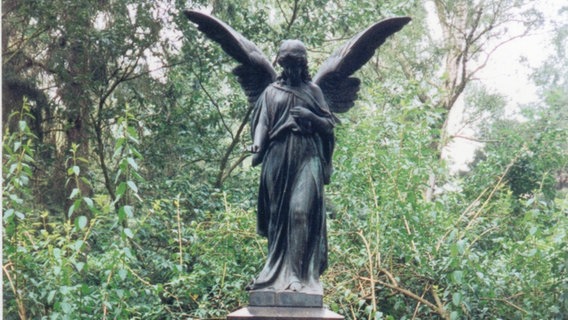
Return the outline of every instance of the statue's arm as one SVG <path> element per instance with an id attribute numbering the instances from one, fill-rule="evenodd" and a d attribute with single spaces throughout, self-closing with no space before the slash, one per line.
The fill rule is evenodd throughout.
<path id="1" fill-rule="evenodd" d="M 261 123 L 259 123 L 256 128 L 255 131 L 253 144 L 251 150 L 253 153 L 257 153 L 261 151 L 261 150 L 264 146 L 267 138 L 268 132 L 268 128 L 265 124 Z"/>
<path id="2" fill-rule="evenodd" d="M 324 133 L 332 133 L 335 123 L 333 117 L 331 113 L 327 114 L 319 115 L 315 113 L 304 107 L 296 106 L 290 110 L 292 116 L 296 118 L 303 118 L 309 120 L 315 127 L 317 131 Z M 327 105 L 322 92 L 318 86 L 311 83 L 309 85 L 310 91 L 314 98 L 321 106 L 325 106 L 325 109 L 327 109 Z"/>
<path id="3" fill-rule="evenodd" d="M 264 148 L 268 138 L 269 127 L 268 122 L 268 118 L 267 111 L 264 105 L 261 108 L 258 122 L 254 128 L 253 143 L 251 150 L 252 153 L 257 153 L 264 152 Z"/>
<path id="4" fill-rule="evenodd" d="M 334 123 L 331 116 L 321 116 L 316 114 L 305 107 L 301 106 L 297 106 L 290 109 L 290 112 L 293 117 L 297 119 L 305 119 L 310 121 L 317 131 L 324 133 L 331 133 L 334 127 Z"/>
<path id="5" fill-rule="evenodd" d="M 328 133 L 333 133 L 334 123 L 331 117 L 332 116 L 319 116 L 314 114 L 315 116 L 315 120 L 312 120 L 312 122 L 316 127 L 319 132 Z"/>

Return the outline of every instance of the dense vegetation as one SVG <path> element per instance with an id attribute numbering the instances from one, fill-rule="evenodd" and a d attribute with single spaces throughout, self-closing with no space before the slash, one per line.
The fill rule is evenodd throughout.
<path id="1" fill-rule="evenodd" d="M 249 105 L 230 72 L 233 62 L 220 48 L 204 38 L 180 13 L 185 7 L 206 8 L 260 45 L 271 58 L 281 39 L 300 38 L 309 46 L 312 72 L 330 52 L 356 32 L 383 17 L 408 14 L 414 21 L 385 45 L 361 73 L 364 83 L 356 109 L 340 118 L 333 181 L 328 187 L 330 266 L 323 278 L 328 307 L 350 319 L 562 319 L 568 312 L 568 196 L 566 190 L 568 167 L 568 87 L 567 8 L 560 12 L 551 39 L 553 53 L 532 77 L 539 89 L 539 101 L 520 107 L 514 117 L 505 113 L 505 98 L 474 80 L 501 45 L 540 29 L 543 17 L 529 0 L 467 1 L 463 0 L 429 1 L 375 0 L 235 1 L 65 0 L 42 1 L 2 0 L 3 217 L 3 319 L 218 319 L 248 302 L 244 287 L 262 267 L 266 241 L 255 234 L 255 207 L 258 169 L 252 168 L 245 147 L 250 144 L 248 128 Z M 447 122 L 460 97 L 464 98 L 466 119 L 477 134 L 470 138 L 485 142 L 466 172 L 451 175 L 442 150 L 457 137 L 449 133 Z"/>

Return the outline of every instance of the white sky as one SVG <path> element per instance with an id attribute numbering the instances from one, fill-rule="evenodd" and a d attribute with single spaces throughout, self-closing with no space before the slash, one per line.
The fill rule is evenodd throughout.
<path id="1" fill-rule="evenodd" d="M 539 0 L 534 2 L 538 10 L 543 12 L 546 22 L 544 26 L 527 37 L 517 39 L 499 48 L 492 56 L 487 66 L 477 74 L 479 81 L 487 87 L 505 96 L 508 102 L 507 113 L 513 116 L 519 105 L 537 101 L 536 88 L 529 77 L 533 69 L 539 66 L 550 53 L 550 46 L 549 42 L 552 32 L 552 20 L 557 18 L 559 9 L 563 6 L 567 6 L 568 2 L 556 0 Z M 444 151 L 452 171 L 467 170 L 467 163 L 472 159 L 475 149 L 483 145 L 478 142 L 457 138 L 446 147 Z M 469 128 L 462 129 L 463 97 L 461 97 L 451 115 L 449 125 L 450 134 L 457 134 L 460 129 L 459 134 L 465 136 L 474 137 L 474 131 Z"/>

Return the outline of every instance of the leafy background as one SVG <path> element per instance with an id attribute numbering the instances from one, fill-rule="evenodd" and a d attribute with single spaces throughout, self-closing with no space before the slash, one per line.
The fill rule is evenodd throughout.
<path id="1" fill-rule="evenodd" d="M 3 318 L 8 319 L 219 319 L 247 304 L 246 285 L 262 268 L 267 243 L 255 233 L 255 209 L 258 169 L 252 168 L 245 147 L 250 144 L 248 121 L 250 108 L 230 72 L 233 62 L 220 48 L 205 38 L 179 13 L 186 7 L 206 9 L 239 30 L 272 57 L 281 39 L 301 38 L 310 49 L 312 71 L 348 37 L 384 16 L 411 15 L 413 22 L 385 44 L 359 75 L 365 81 L 355 110 L 340 117 L 333 181 L 327 188 L 330 266 L 324 276 L 326 306 L 350 319 L 562 319 L 568 312 L 568 285 L 567 108 L 566 8 L 558 12 L 558 23 L 553 25 L 550 56 L 531 75 L 540 95 L 534 103 L 517 106 L 514 117 L 507 113 L 507 99 L 475 79 L 500 45 L 540 30 L 544 22 L 533 1 L 351 1 L 329 0 L 289 1 L 64 1 L 34 1 L 8 0 L 2 2 L 3 220 Z M 448 119 L 461 98 L 466 121 L 476 134 L 469 138 L 483 143 L 465 172 L 452 172 L 443 148 L 458 138 L 448 130 Z M 431 30 L 432 18 L 440 24 L 439 36 Z"/>

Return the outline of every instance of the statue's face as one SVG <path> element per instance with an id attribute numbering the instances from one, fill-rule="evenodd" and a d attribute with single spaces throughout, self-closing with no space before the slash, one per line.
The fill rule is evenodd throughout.
<path id="1" fill-rule="evenodd" d="M 292 55 L 286 55 L 282 56 L 279 56 L 278 61 L 279 65 L 283 67 L 284 68 L 293 68 L 297 66 L 302 66 L 305 62 L 305 58 L 301 57 L 297 57 Z"/>
<path id="2" fill-rule="evenodd" d="M 281 63 L 280 63 L 283 68 L 283 72 L 286 78 L 289 80 L 290 84 L 295 85 L 299 85 L 302 81 L 302 74 L 303 66 L 301 62 L 296 59 L 288 59 Z"/>

